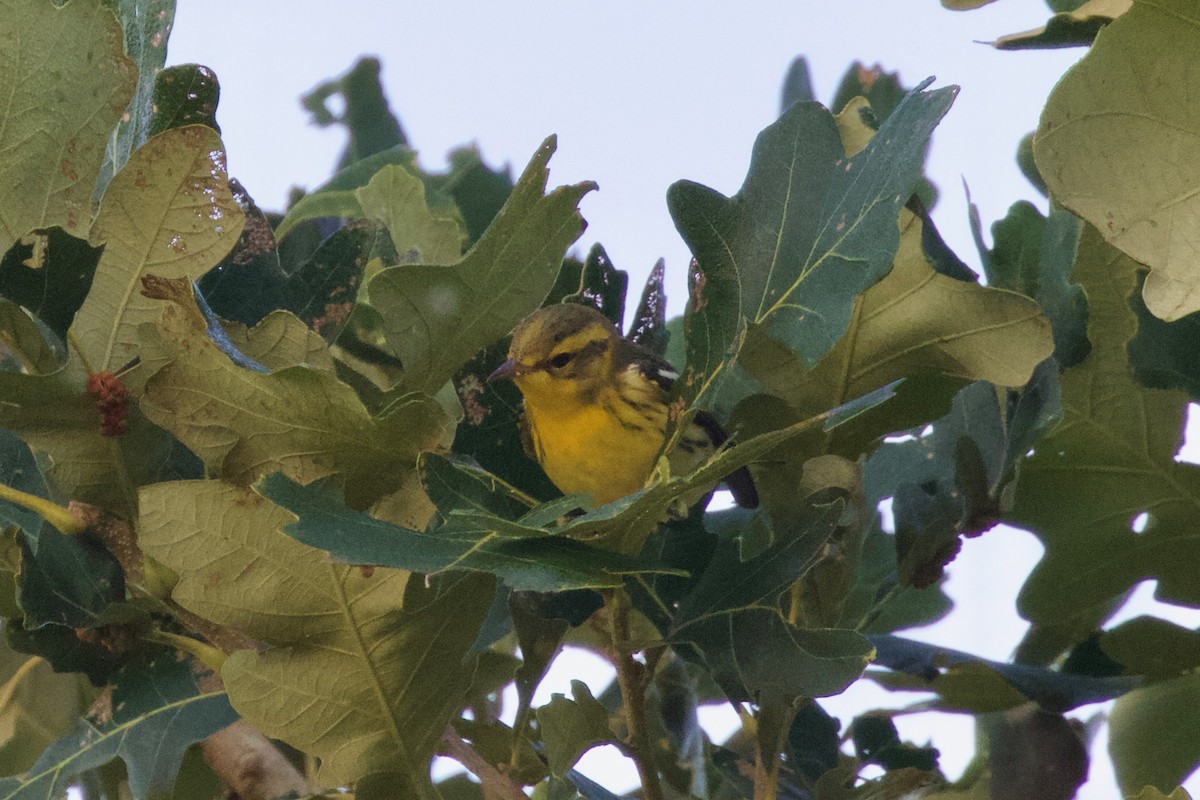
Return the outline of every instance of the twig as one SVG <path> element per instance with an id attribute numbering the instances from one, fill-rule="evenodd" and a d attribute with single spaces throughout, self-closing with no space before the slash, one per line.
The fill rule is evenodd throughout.
<path id="1" fill-rule="evenodd" d="M 486 796 L 500 798 L 504 800 L 529 800 L 520 786 L 481 756 L 471 747 L 464 740 L 451 725 L 447 725 L 443 735 L 441 752 L 459 762 L 480 780 Z"/>
<path id="2" fill-rule="evenodd" d="M 604 592 L 605 604 L 609 613 L 611 637 L 611 657 L 614 664 L 621 693 L 628 732 L 629 751 L 637 769 L 644 793 L 645 800 L 663 800 L 664 796 L 657 770 L 654 765 L 646 721 L 644 667 L 635 661 L 629 648 L 630 636 L 630 601 L 622 588 Z"/>

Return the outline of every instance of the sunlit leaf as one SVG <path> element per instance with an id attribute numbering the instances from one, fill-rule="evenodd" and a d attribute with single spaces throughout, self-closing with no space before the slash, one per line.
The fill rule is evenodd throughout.
<path id="1" fill-rule="evenodd" d="M 1191 233 L 1200 218 L 1200 197 L 1193 191 L 1200 180 L 1200 169 L 1194 160 L 1182 157 L 1200 133 L 1200 110 L 1187 93 L 1197 66 L 1189 56 L 1200 39 L 1200 11 L 1191 0 L 1165 0 L 1137 4 L 1099 34 L 1093 47 L 1058 83 L 1046 106 L 1033 144 L 1038 167 L 1054 198 L 1092 224 L 1109 243 L 1151 269 L 1142 294 L 1151 313 L 1170 321 L 1200 309 L 1200 249 Z"/>
<path id="2" fill-rule="evenodd" d="M 295 517 L 251 491 L 215 481 L 161 483 L 141 490 L 139 537 L 146 552 L 182 573 L 172 598 L 191 611 L 222 625 L 232 626 L 271 646 L 263 651 L 239 650 L 228 658 L 221 671 L 235 708 L 259 729 L 321 758 L 323 780 L 343 784 L 372 772 L 399 770 L 417 785 L 427 780 L 428 762 L 447 722 L 471 683 L 475 663 L 465 657 L 492 600 L 492 578 L 455 572 L 425 583 L 400 571 L 377 569 L 370 573 L 353 566 L 330 564 L 326 554 L 295 541 L 279 530 Z"/>
<path id="3" fill-rule="evenodd" d="M 4 0 L 0 5 L 0 85 L 7 87 L 7 98 L 0 115 L 0 184 L 6 188 L 0 198 L 0 252 L 5 252 L 29 230 L 59 226 L 76 235 L 85 236 L 91 221 L 92 192 L 105 154 L 105 143 L 135 92 L 136 68 L 122 50 L 122 31 L 115 15 L 98 0 L 84 0 L 58 5 L 42 0 Z"/>
<path id="4" fill-rule="evenodd" d="M 449 421 L 435 399 L 415 394 L 399 396 L 382 414 L 371 416 L 351 388 L 327 370 L 301 365 L 284 367 L 265 375 L 235 365 L 206 334 L 206 326 L 186 283 L 158 281 L 154 293 L 171 304 L 155 303 L 163 315 L 158 325 L 142 327 L 143 362 L 147 370 L 146 393 L 141 405 L 148 417 L 177 436 L 222 477 L 247 485 L 265 472 L 281 469 L 304 483 L 331 475 L 345 485 L 350 503 L 361 508 L 400 486 L 404 474 L 415 470 L 419 451 L 436 446 L 449 431 Z M 275 335 L 269 327 L 250 332 L 269 338 Z"/>
<path id="5" fill-rule="evenodd" d="M 224 151 L 217 133 L 202 125 L 165 131 L 147 142 L 111 181 L 90 236 L 92 243 L 105 245 L 90 293 L 74 319 L 72 332 L 93 369 L 118 370 L 138 355 L 137 326 L 157 318 L 161 305 L 141 294 L 140 280 L 146 273 L 172 278 L 198 278 L 218 263 L 236 243 L 245 219 L 231 195 L 226 177 Z"/>

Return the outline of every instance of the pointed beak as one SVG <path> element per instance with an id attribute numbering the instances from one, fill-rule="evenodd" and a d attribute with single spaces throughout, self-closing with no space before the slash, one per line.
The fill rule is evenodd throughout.
<path id="1" fill-rule="evenodd" d="M 505 361 L 487 377 L 486 382 L 491 383 L 497 380 L 512 378 L 517 370 L 517 362 L 511 358 Z"/>

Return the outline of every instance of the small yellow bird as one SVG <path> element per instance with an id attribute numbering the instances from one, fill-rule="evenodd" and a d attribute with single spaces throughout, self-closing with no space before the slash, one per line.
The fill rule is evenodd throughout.
<path id="1" fill-rule="evenodd" d="M 561 492 L 590 494 L 596 505 L 608 503 L 643 488 L 655 466 L 666 435 L 670 389 L 678 374 L 666 361 L 622 337 L 614 324 L 592 306 L 570 303 L 545 307 L 532 313 L 515 328 L 508 358 L 487 380 L 511 378 L 523 395 L 527 448 Z M 672 474 L 687 474 L 721 446 L 728 437 L 712 415 L 699 413 L 668 456 Z M 725 478 L 739 505 L 753 508 L 759 501 L 748 471 L 743 468 Z"/>

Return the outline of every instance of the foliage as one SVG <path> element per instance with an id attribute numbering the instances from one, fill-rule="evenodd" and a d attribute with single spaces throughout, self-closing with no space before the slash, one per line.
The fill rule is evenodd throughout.
<path id="1" fill-rule="evenodd" d="M 730 429 L 731 443 L 689 475 L 657 472 L 642 490 L 601 507 L 558 493 L 519 445 L 519 398 L 511 386 L 487 384 L 518 321 L 547 302 L 589 302 L 622 325 L 629 281 L 597 244 L 582 263 L 568 253 L 586 228 L 577 204 L 595 185 L 549 186 L 555 138 L 546 138 L 516 180 L 463 148 L 443 174 L 422 169 L 369 58 L 304 98 L 318 124 L 344 126 L 351 142 L 336 175 L 281 214 L 264 212 L 226 171 L 215 74 L 200 65 L 164 66 L 173 0 L 0 0 L 0 85 L 12 89 L 0 114 L 0 610 L 0 797 L 176 797 L 212 797 L 218 776 L 243 798 L 346 788 L 366 797 L 615 797 L 573 768 L 589 748 L 613 744 L 636 763 L 645 798 L 1071 797 L 1087 770 L 1086 734 L 1063 712 L 1114 698 L 1110 753 L 1126 795 L 1164 798 L 1199 765 L 1200 633 L 1147 617 L 1104 629 L 1135 584 L 1154 579 L 1161 601 L 1200 607 L 1200 552 L 1191 528 L 1200 499 L 1196 467 L 1176 461 L 1189 402 L 1197 395 L 1196 161 L 1187 157 L 1200 124 L 1188 94 L 1200 26 L 1189 0 L 1055 2 L 1046 28 L 997 40 L 1002 50 L 1082 44 L 1091 48 L 1050 97 L 1036 133 L 1018 152 L 1022 168 L 1049 197 L 1048 214 L 1020 202 L 985 236 L 973 211 L 986 286 L 942 240 L 927 211 L 937 192 L 921 173 L 931 134 L 958 93 L 854 64 L 829 109 L 817 102 L 802 58 L 787 73 L 780 117 L 757 137 L 744 184 L 732 197 L 685 179 L 667 189 L 667 207 L 693 255 L 683 319 L 667 320 L 662 264 L 651 274 L 628 330 L 632 339 L 676 362 L 672 427 L 703 408 Z M 1030 529 L 1046 546 L 1018 601 L 1032 629 L 1011 663 L 920 643 L 896 633 L 952 613 L 940 585 L 963 542 L 1005 522 Z M 976 715 L 981 757 L 955 786 L 940 772 L 937 750 L 901 740 L 887 709 L 840 724 L 819 703 L 861 679 L 931 697 L 911 708 Z M 594 696 L 583 682 L 535 709 L 534 691 L 566 641 L 595 650 L 617 668 L 616 685 Z M 759 509 L 678 508 L 742 466 L 751 468 L 762 500 Z M 744 725 L 725 745 L 710 742 L 696 720 L 701 703 L 734 702 Z M 239 717 L 253 733 L 258 786 L 216 744 Z M 430 778 L 434 755 L 455 757 L 484 783 Z M 299 772 L 262 734 L 303 756 Z M 890 499 L 895 530 L 877 512 Z M 987 0 L 943 0 L 961 10 Z"/>

